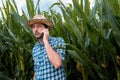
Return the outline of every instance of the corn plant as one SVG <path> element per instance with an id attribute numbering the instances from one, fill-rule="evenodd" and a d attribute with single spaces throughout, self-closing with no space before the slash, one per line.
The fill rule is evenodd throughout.
<path id="1" fill-rule="evenodd" d="M 120 15 L 118 14 L 120 11 L 120 9 L 119 0 L 115 0 L 114 2 L 110 0 L 95 0 L 94 8 L 90 9 L 90 2 L 87 0 L 71 0 L 73 1 L 73 5 L 69 4 L 69 6 L 67 7 L 60 1 L 58 2 L 53 4 L 50 9 L 55 6 L 58 5 L 62 12 L 62 16 L 61 18 L 61 15 L 57 13 L 53 15 L 52 14 L 53 20 L 54 22 L 57 27 L 55 27 L 56 33 L 57 35 L 61 36 L 65 39 L 67 47 L 67 53 L 70 54 L 77 63 L 76 67 L 80 72 L 82 76 L 78 77 L 84 80 L 119 80 L 120 78 L 120 70 L 119 66 L 120 66 L 119 62 L 120 58 L 119 56 L 120 42 L 120 27 L 119 29 L 120 23 L 119 25 L 120 21 L 119 22 Z M 67 70 L 68 73 L 72 72 L 69 68 L 69 71 Z M 51 10 L 51 14 L 55 13 L 55 12 Z M 67 74 L 67 76 L 72 76 L 72 75 Z M 72 80 L 69 77 L 68 78 L 68 80 Z M 62 17 L 64 19 L 64 21 L 62 21 Z M 75 78 L 76 77 L 72 78 L 75 79 Z"/>
<path id="2" fill-rule="evenodd" d="M 90 8 L 90 4 L 89 0 L 72 0 L 73 4 L 68 4 L 68 6 L 67 6 L 59 0 L 60 1 L 56 2 L 52 5 L 51 6 L 48 11 L 45 11 L 41 12 L 39 6 L 40 0 L 37 0 L 37 4 L 35 6 L 33 1 L 31 0 L 26 0 L 26 6 L 27 10 L 22 10 L 22 14 L 23 15 L 19 14 L 17 6 L 14 0 L 6 0 L 6 4 L 2 3 L 4 7 L 0 8 L 0 9 L 2 17 L 0 21 L 0 75 L 0 80 L 30 80 L 32 77 L 34 72 L 33 69 L 33 64 L 31 52 L 33 46 L 36 41 L 36 39 L 34 38 L 30 29 L 26 24 L 27 19 L 32 19 L 32 18 L 35 14 L 40 13 L 44 14 L 44 16 L 53 21 L 54 25 L 54 29 L 50 31 L 51 36 L 61 36 L 65 40 L 67 48 L 66 51 L 65 67 L 66 71 L 67 80 L 120 80 L 120 57 L 119 53 L 120 45 L 120 11 L 120 5 L 119 0 L 113 0 L 115 1 L 107 0 L 95 0 L 95 3 L 92 9 Z M 52 9 L 55 5 L 59 7 L 61 11 L 60 13 Z"/>
<path id="3" fill-rule="evenodd" d="M 32 78 L 33 72 L 33 63 L 31 55 L 31 48 L 32 48 L 35 41 L 35 40 L 31 32 L 31 31 L 26 24 L 26 21 L 27 17 L 24 11 L 22 15 L 19 14 L 16 4 L 14 0 L 12 0 L 13 2 L 9 1 L 11 0 L 6 0 L 6 4 L 3 3 L 3 7 L 1 8 L 0 9 L 2 17 L 0 29 L 0 49 L 0 79 L 3 80 L 30 80 Z M 28 3 L 27 5 L 29 6 Z M 33 6 L 34 8 L 34 5 Z"/>

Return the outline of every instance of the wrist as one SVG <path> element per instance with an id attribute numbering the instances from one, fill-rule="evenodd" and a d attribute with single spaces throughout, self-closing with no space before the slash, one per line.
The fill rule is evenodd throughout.
<path id="1" fill-rule="evenodd" d="M 48 44 L 48 40 L 44 40 L 44 44 Z"/>

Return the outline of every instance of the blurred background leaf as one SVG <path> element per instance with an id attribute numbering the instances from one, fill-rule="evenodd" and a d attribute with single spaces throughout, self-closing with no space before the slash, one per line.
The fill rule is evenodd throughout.
<path id="1" fill-rule="evenodd" d="M 63 38 L 65 40 L 67 48 L 66 51 L 66 58 L 64 62 L 65 66 L 67 80 L 120 80 L 120 25 L 120 5 L 119 0 L 113 0 L 115 1 L 107 0 L 93 0 L 96 2 L 95 3 L 91 9 L 90 6 L 90 1 L 88 0 L 72 0 L 72 4 L 68 4 L 66 5 L 60 0 L 56 2 L 51 5 L 48 11 L 41 11 L 39 6 L 40 0 L 37 0 L 37 4 L 34 4 L 33 0 L 26 0 L 26 10 L 22 9 L 22 13 L 20 14 L 18 10 L 17 5 L 14 0 L 6 0 L 6 4 L 2 2 L 3 7 L 1 8 L 0 9 L 1 12 L 0 29 L 0 80 L 30 80 L 33 76 L 34 71 L 33 70 L 33 66 L 32 53 L 31 55 L 32 48 L 36 41 L 30 29 L 26 24 L 26 21 L 32 18 L 35 14 L 40 13 L 42 14 L 49 19 L 53 21 L 54 25 L 54 29 L 50 31 L 51 36 L 59 36 Z M 56 7 L 54 6 L 58 6 L 61 11 L 62 12 L 58 12 L 52 8 Z"/>

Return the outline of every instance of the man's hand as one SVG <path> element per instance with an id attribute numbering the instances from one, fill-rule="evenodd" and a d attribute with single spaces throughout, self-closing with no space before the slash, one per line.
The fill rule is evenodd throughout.
<path id="1" fill-rule="evenodd" d="M 49 37 L 49 33 L 48 29 L 45 29 L 41 32 L 44 34 L 43 37 L 43 41 L 45 44 L 46 40 L 47 42 Z"/>

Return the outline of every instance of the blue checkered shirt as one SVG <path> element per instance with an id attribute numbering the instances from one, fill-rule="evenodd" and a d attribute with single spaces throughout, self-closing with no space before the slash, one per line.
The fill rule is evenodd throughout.
<path id="1" fill-rule="evenodd" d="M 36 73 L 36 77 L 35 77 L 36 79 L 34 80 L 66 80 L 64 66 L 62 62 L 62 66 L 60 68 L 56 69 L 55 68 L 51 63 L 48 58 L 44 44 L 40 44 L 38 41 L 33 48 L 32 55 L 33 53 L 34 66 L 34 70 Z M 49 37 L 48 42 L 49 40 L 49 43 L 54 50 L 59 54 L 62 60 L 63 62 L 65 57 L 65 47 L 64 43 L 65 44 L 63 39 L 60 37 Z M 63 47 L 64 49 L 63 49 L 59 47 Z"/>

